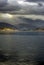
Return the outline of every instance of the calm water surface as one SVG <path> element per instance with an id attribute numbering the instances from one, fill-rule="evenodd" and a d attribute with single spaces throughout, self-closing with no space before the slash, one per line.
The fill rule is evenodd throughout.
<path id="1" fill-rule="evenodd" d="M 12 35 L 0 35 L 0 49 L 4 50 L 5 52 L 5 49 L 7 53 L 9 49 L 11 52 L 14 52 L 15 50 L 18 51 L 19 56 L 23 57 L 28 55 L 33 58 L 34 57 L 40 57 L 42 61 L 43 59 L 44 61 L 44 35 L 41 35 L 41 32 L 39 36 L 39 34 L 37 35 L 38 34 L 33 35 L 27 34 L 29 35 L 23 35 L 25 34 L 20 35 L 22 34 L 14 35 L 16 34 Z"/>

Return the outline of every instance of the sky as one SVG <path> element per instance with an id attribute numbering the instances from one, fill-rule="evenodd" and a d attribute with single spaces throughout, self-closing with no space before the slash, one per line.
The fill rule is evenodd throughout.
<path id="1" fill-rule="evenodd" d="M 44 0 L 0 0 L 0 22 L 1 20 L 6 20 L 7 21 L 7 20 L 10 20 L 8 22 L 10 22 L 11 21 L 11 23 L 13 23 L 14 24 L 15 22 L 12 22 L 13 21 L 13 19 L 18 19 L 18 17 L 23 17 L 22 15 L 24 15 L 24 17 L 29 19 L 30 18 L 34 20 L 34 19 L 40 19 L 40 20 L 44 20 Z M 19 21 L 17 20 L 17 21 Z M 18 23 L 18 22 L 17 23 Z"/>
<path id="2" fill-rule="evenodd" d="M 39 14 L 43 15 L 44 13 L 44 0 L 0 0 L 0 12 L 5 12 L 3 13 L 7 12 L 6 13 L 19 14 Z"/>

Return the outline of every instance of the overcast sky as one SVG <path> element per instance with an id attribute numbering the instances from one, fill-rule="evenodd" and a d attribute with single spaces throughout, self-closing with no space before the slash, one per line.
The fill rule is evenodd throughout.
<path id="1" fill-rule="evenodd" d="M 14 25 L 22 23 L 27 23 L 30 25 L 30 23 L 28 23 L 29 21 L 31 19 L 33 24 L 33 25 L 38 26 L 44 26 L 43 22 L 44 24 L 44 0 L 0 0 L 0 22 L 6 22 Z M 38 23 L 36 22 L 38 24 L 34 24 L 33 21 L 34 21 L 38 20 L 39 18 L 39 22 Z M 41 24 L 40 22 L 41 20 Z M 23 16 L 23 14 L 24 14 L 24 15 Z"/>
<path id="2" fill-rule="evenodd" d="M 43 15 L 44 13 L 44 0 L 0 0 L 0 12 L 2 12 L 6 13 L 4 12 L 8 13 L 21 14 L 38 14 L 39 16 L 39 14 Z M 30 1 L 31 1 L 31 2 L 30 3 Z"/>
<path id="3" fill-rule="evenodd" d="M 37 19 L 44 20 L 44 0 L 0 0 L 0 17 L 1 21 L 3 18 L 3 20 L 8 19 L 6 20 L 13 21 L 13 18 L 18 19 L 19 15 L 22 16 L 21 14 L 24 14 L 25 19 L 26 18 Z M 13 15 L 18 14 L 15 16 Z M 10 20 L 10 19 L 11 19 L 12 20 Z M 18 20 L 17 19 L 17 21 L 18 21 Z"/>

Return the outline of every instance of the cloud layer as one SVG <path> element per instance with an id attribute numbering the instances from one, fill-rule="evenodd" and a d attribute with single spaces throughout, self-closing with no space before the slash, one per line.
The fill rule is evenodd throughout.
<path id="1" fill-rule="evenodd" d="M 39 2 L 34 2 L 35 1 L 37 0 L 33 0 L 33 1 L 32 3 L 32 0 L 31 1 L 30 3 L 30 0 L 25 1 L 27 0 L 0 0 L 0 12 L 10 13 L 15 14 L 38 14 L 39 16 L 39 14 L 43 15 L 44 13 L 44 2 L 40 2 L 40 0 L 37 1 Z M 28 1 L 29 1 L 29 2 L 28 3 Z"/>
<path id="2" fill-rule="evenodd" d="M 27 1 L 31 2 L 29 1 L 33 2 L 37 2 L 44 1 L 44 0 L 27 0 Z"/>
<path id="3" fill-rule="evenodd" d="M 30 30 L 35 30 L 40 28 L 44 28 L 44 20 L 36 19 L 34 20 L 29 18 L 21 17 L 16 17 L 18 18 L 13 19 L 15 18 L 11 19 L 4 19 L 0 20 L 0 23 L 4 23 L 3 22 L 8 23 L 14 26 L 19 30 L 27 30 L 25 31 Z M 4 25 L 5 25 L 6 24 L 4 24 Z"/>
<path id="4" fill-rule="evenodd" d="M 0 0 L 0 7 L 3 7 L 7 5 L 7 0 Z"/>

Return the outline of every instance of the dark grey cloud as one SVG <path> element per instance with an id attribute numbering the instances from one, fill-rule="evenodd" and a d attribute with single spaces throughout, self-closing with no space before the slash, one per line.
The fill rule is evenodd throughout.
<path id="1" fill-rule="evenodd" d="M 44 0 L 26 0 L 29 2 L 37 2 L 44 1 Z"/>
<path id="2" fill-rule="evenodd" d="M 34 20 L 31 18 L 26 18 L 22 16 L 23 17 L 20 16 L 15 18 L 14 18 L 10 20 L 11 19 L 1 19 L 0 22 L 3 22 L 8 23 L 15 26 L 18 30 L 33 30 L 37 28 L 39 29 L 40 28 L 44 28 L 44 20 L 38 19 L 37 18 Z"/>
<path id="3" fill-rule="evenodd" d="M 7 1 L 9 0 L 0 0 L 0 12 L 5 12 L 12 11 L 16 11 L 20 9 L 20 6 L 16 5 L 18 4 L 16 0 L 13 5 L 13 2 L 12 4 Z M 15 4 L 15 5 L 14 6 L 14 4 Z"/>
<path id="4" fill-rule="evenodd" d="M 18 3 L 17 0 L 14 0 L 14 4 L 13 2 L 9 2 L 8 4 L 7 0 L 6 1 L 4 0 L 1 1 L 1 0 L 0 1 L 1 5 L 0 3 L 0 12 L 6 13 L 17 14 L 42 14 L 43 16 L 44 12 L 44 3 L 40 2 L 39 4 L 38 2 L 34 4 L 33 3 L 32 1 L 32 6 L 30 3 L 26 4 L 28 3 L 24 1 L 23 5 Z M 1 6 L 2 3 L 4 5 Z M 29 0 L 27 0 L 27 1 L 28 1 Z"/>
<path id="5" fill-rule="evenodd" d="M 34 20 L 22 17 L 19 17 L 21 18 L 19 19 L 25 23 L 19 23 L 15 25 L 17 28 L 17 29 L 22 30 L 34 30 L 35 29 L 36 31 L 37 27 L 39 29 L 40 28 L 44 28 L 44 21 L 39 19 Z M 18 22 L 19 22 L 19 21 L 18 20 Z"/>
<path id="6" fill-rule="evenodd" d="M 16 6 L 6 6 L 1 8 L 0 6 L 0 12 L 8 12 L 11 11 L 9 12 L 13 11 L 17 11 L 18 10 L 19 12 L 20 7 Z"/>
<path id="7" fill-rule="evenodd" d="M 27 6 L 23 7 L 18 11 L 14 12 L 16 11 L 10 13 L 12 13 L 12 14 L 16 13 L 17 14 L 36 14 L 40 15 L 38 14 L 44 15 L 44 6 L 37 5 L 39 6 Z"/>
<path id="8" fill-rule="evenodd" d="M 33 26 L 37 28 L 41 27 L 40 28 L 44 27 L 44 20 L 38 19 L 33 20 L 32 18 L 19 17 L 15 18 L 11 19 L 13 20 L 5 19 L 0 20 L 0 22 L 4 22 L 9 23 L 13 25 L 17 25 L 18 29 L 20 25 L 20 29 L 22 27 L 30 28 L 28 27 Z M 11 21 L 11 22 L 10 23 L 10 21 Z M 32 27 L 32 28 L 33 28 L 33 27 Z"/>
<path id="9" fill-rule="evenodd" d="M 0 7 L 2 7 L 6 5 L 7 4 L 7 0 L 0 0 Z"/>

